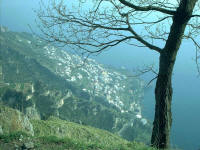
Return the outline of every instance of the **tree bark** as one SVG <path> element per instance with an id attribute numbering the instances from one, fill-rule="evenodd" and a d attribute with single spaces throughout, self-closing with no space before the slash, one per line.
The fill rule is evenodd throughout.
<path id="1" fill-rule="evenodd" d="M 168 148 L 169 146 L 170 131 L 172 122 L 171 106 L 172 96 L 173 91 L 172 90 L 172 83 L 171 85 L 172 74 L 174 63 L 169 61 L 164 54 L 161 54 L 160 59 L 160 69 L 156 85 L 155 92 L 156 103 L 155 110 L 155 115 L 154 119 L 152 136 L 151 143 L 154 147 L 159 148 Z"/>
<path id="2" fill-rule="evenodd" d="M 183 35 L 187 24 L 190 19 L 195 5 L 197 1 L 198 0 L 182 0 L 178 8 L 177 9 L 176 13 L 173 17 L 173 22 L 171 27 L 169 36 L 165 46 L 160 54 L 159 72 L 156 84 L 155 93 L 156 104 L 155 107 L 155 114 L 153 126 L 153 130 L 151 140 L 151 145 L 156 148 L 161 149 L 169 148 L 170 144 L 170 131 L 172 123 L 172 119 L 171 106 L 173 90 L 171 80 L 172 82 L 172 75 L 175 62 L 177 53 L 180 47 Z"/>

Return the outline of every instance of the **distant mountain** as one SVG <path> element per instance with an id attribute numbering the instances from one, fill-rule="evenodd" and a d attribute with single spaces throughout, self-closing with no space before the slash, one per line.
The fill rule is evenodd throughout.
<path id="1" fill-rule="evenodd" d="M 62 119 L 92 126 L 110 131 L 119 135 L 129 140 L 136 140 L 147 141 L 151 132 L 151 128 L 147 120 L 141 116 L 141 101 L 144 94 L 143 81 L 137 78 L 127 77 L 131 74 L 126 71 L 121 71 L 108 67 L 98 63 L 92 59 L 87 59 L 86 63 L 77 55 L 72 54 L 47 43 L 28 33 L 21 33 L 8 31 L 5 27 L 1 27 L 0 38 L 0 99 L 2 103 L 11 107 L 18 109 L 26 114 L 30 118 L 45 120 L 51 116 L 56 116 Z"/>

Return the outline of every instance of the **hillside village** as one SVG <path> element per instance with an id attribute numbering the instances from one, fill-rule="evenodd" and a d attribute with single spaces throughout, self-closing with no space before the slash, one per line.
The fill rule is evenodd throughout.
<path id="1" fill-rule="evenodd" d="M 1 32 L 0 36 L 1 42 L 1 48 L 0 52 L 2 57 L 0 59 L 0 82 L 1 86 L 0 95 L 0 100 L 2 104 L 19 110 L 26 115 L 29 119 L 46 120 L 52 116 L 65 120 L 75 122 L 79 124 L 87 125 L 106 130 L 116 134 L 128 140 L 136 140 L 148 143 L 149 138 L 150 138 L 151 126 L 148 120 L 142 116 L 141 102 L 144 95 L 144 82 L 138 78 L 134 77 L 130 77 L 131 73 L 126 70 L 122 69 L 111 68 L 99 63 L 93 59 L 89 58 L 85 61 L 81 56 L 72 53 L 49 44 L 28 33 L 13 32 L 1 27 Z"/>

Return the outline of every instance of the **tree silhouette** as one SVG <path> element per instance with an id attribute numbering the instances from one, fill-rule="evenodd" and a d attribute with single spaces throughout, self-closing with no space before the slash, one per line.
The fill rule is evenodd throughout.
<path id="1" fill-rule="evenodd" d="M 99 54 L 104 50 L 124 42 L 131 45 L 139 47 L 145 47 L 156 52 L 160 55 L 159 60 L 159 66 L 155 91 L 155 97 L 156 101 L 155 112 L 151 142 L 152 146 L 158 148 L 168 148 L 170 144 L 169 139 L 172 120 L 171 108 L 172 94 L 172 74 L 177 54 L 179 50 L 181 43 L 184 39 L 192 41 L 196 48 L 196 63 L 199 72 L 198 62 L 200 46 L 197 39 L 200 27 L 200 12 L 198 0 L 142 0 L 138 1 L 134 0 L 77 0 L 65 3 L 65 1 L 55 1 L 51 0 L 47 5 L 41 2 L 41 6 L 37 13 L 39 19 L 38 26 L 42 33 L 42 38 L 59 46 L 66 46 L 80 52 L 82 55 L 87 56 L 91 54 Z"/>

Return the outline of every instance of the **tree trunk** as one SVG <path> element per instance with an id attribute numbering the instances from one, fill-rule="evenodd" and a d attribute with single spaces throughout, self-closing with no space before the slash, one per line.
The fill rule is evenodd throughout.
<path id="1" fill-rule="evenodd" d="M 198 0 L 182 0 L 174 16 L 173 17 L 173 21 L 172 25 L 170 29 L 170 33 L 165 46 L 160 54 L 160 56 L 159 71 L 155 90 L 155 96 L 156 102 L 155 109 L 155 113 L 153 126 L 153 130 L 151 140 L 151 145 L 159 149 L 164 149 L 169 147 L 170 145 L 170 131 L 172 123 L 171 103 L 172 99 L 172 92 L 173 94 L 171 79 L 172 81 L 172 75 L 173 69 L 175 62 L 177 53 L 180 47 L 186 26 L 191 17 L 194 7 L 197 1 Z"/>
<path id="2" fill-rule="evenodd" d="M 170 131 L 172 122 L 171 104 L 172 98 L 172 83 L 171 85 L 172 73 L 174 64 L 174 60 L 173 62 L 171 62 L 167 59 L 166 58 L 164 54 L 161 54 L 160 59 L 160 69 L 156 85 L 155 92 L 156 103 L 155 110 L 155 115 L 154 119 L 152 136 L 151 143 L 154 147 L 159 148 L 168 148 L 169 146 Z"/>

